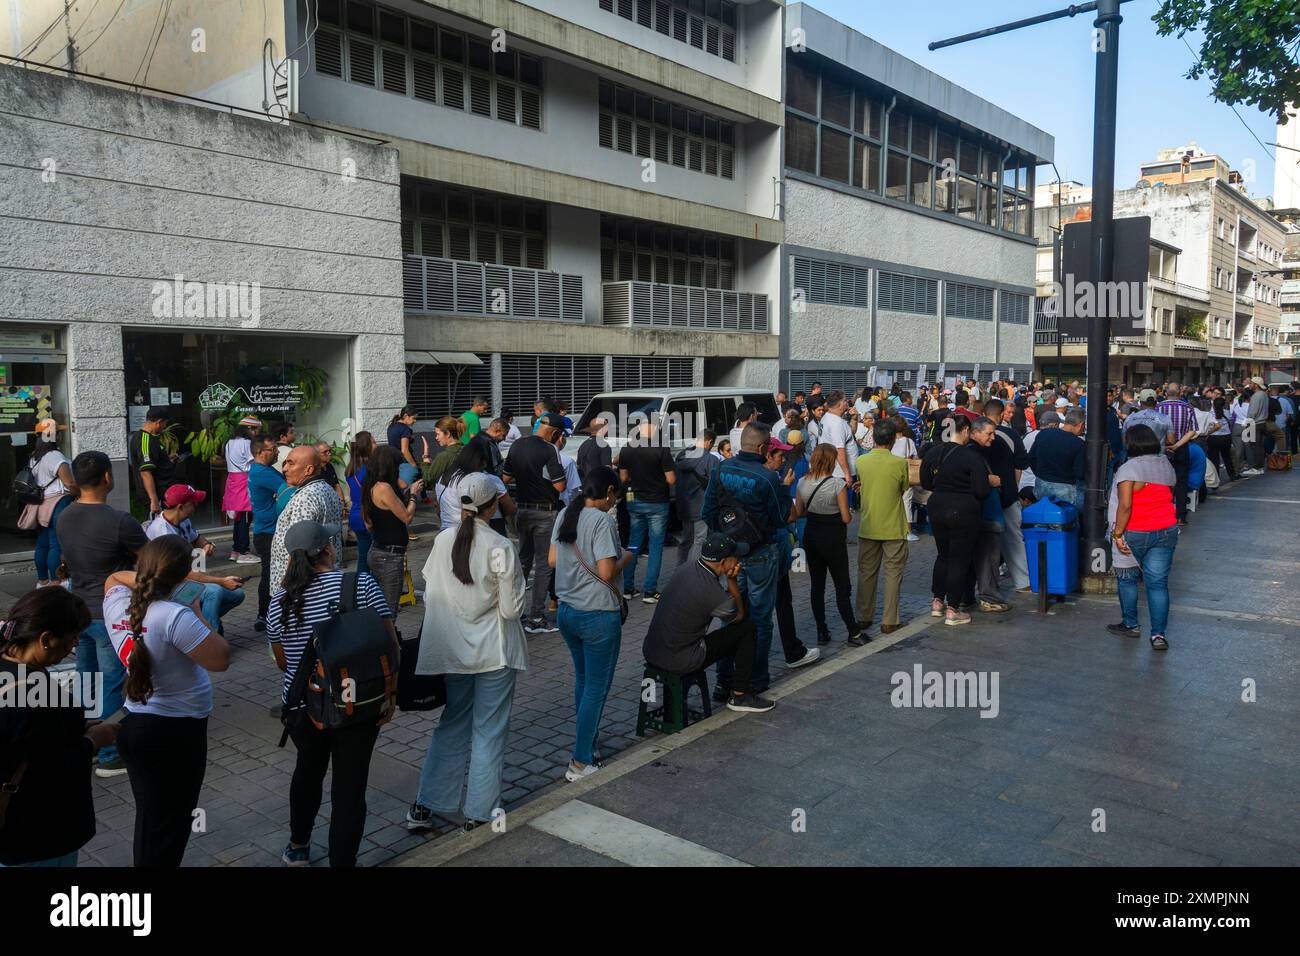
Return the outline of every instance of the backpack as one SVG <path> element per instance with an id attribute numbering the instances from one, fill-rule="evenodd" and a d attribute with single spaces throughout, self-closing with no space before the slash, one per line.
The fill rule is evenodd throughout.
<path id="1" fill-rule="evenodd" d="M 719 469 L 717 484 L 718 506 L 718 530 L 739 543 L 747 545 L 749 552 L 761 547 L 771 539 L 771 529 L 765 528 L 744 506 L 722 480 L 722 476 Z"/>
<path id="2" fill-rule="evenodd" d="M 41 505 L 44 500 L 44 492 L 46 487 L 53 482 L 54 478 L 44 486 L 37 483 L 31 466 L 29 463 L 16 473 L 12 485 L 13 494 L 18 501 L 25 505 Z"/>
<path id="3" fill-rule="evenodd" d="M 353 571 L 343 574 L 338 600 L 331 602 L 331 617 L 313 625 L 312 634 L 296 670 L 282 713 L 285 730 L 281 740 L 282 747 L 291 729 L 307 719 L 319 730 L 330 730 L 366 722 L 378 722 L 396 688 L 399 671 L 398 652 L 383 620 L 373 608 L 357 608 L 358 575 Z"/>

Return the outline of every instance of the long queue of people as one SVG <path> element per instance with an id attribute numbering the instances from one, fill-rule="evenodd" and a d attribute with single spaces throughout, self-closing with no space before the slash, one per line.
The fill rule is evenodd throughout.
<path id="1" fill-rule="evenodd" d="M 408 407 L 395 415 L 383 445 L 366 432 L 354 436 L 342 482 L 323 447 L 293 444 L 292 425 L 265 435 L 250 421 L 224 453 L 245 477 L 223 503 L 237 516 L 234 561 L 261 563 L 256 624 L 281 672 L 286 735 L 298 751 L 289 796 L 285 865 L 306 866 L 327 772 L 332 768 L 329 863 L 354 866 L 365 825 L 369 767 L 375 744 L 409 681 L 440 681 L 440 714 L 405 823 L 416 832 L 457 820 L 468 829 L 492 820 L 500 802 L 506 744 L 518 676 L 529 667 L 529 638 L 558 632 L 572 656 L 574 742 L 565 777 L 574 782 L 601 771 L 600 729 L 632 603 L 653 607 L 641 651 L 648 665 L 683 676 L 716 667 L 713 697 L 738 712 L 771 710 L 769 654 L 775 631 L 788 669 L 808 666 L 832 639 L 824 603 L 828 575 L 847 644 L 865 645 L 882 589 L 880 633 L 901 628 L 900 599 L 910 545 L 928 530 L 935 539 L 931 614 L 952 627 L 1012 609 L 1001 588 L 1029 589 L 1020 511 L 1041 496 L 1081 504 L 1085 392 L 1077 387 L 968 382 L 917 390 L 865 389 L 851 399 L 838 389 L 776 396 L 782 419 L 765 424 L 753 406 L 741 405 L 730 435 L 701 431 L 675 455 L 651 420 L 618 450 L 600 439 L 608 423 L 598 423 L 574 457 L 562 454 L 574 426 L 559 403 L 539 400 L 527 434 L 478 398 L 461 416 L 439 418 L 428 443 Z M 52 532 L 38 553 L 38 585 L 0 621 L 0 672 L 13 679 L 42 674 L 75 651 L 79 672 L 103 680 L 102 715 L 123 719 L 90 722 L 74 707 L 1 708 L 0 865 L 73 865 L 95 828 L 90 776 L 128 774 L 135 807 L 134 860 L 137 866 L 176 866 L 183 858 L 205 772 L 213 673 L 227 669 L 232 653 L 220 619 L 243 599 L 242 579 L 195 570 L 194 556 L 215 550 L 190 521 L 204 493 L 169 478 L 165 456 L 133 435 L 133 458 L 152 513 L 144 524 L 109 505 L 113 467 L 103 452 L 83 452 L 73 461 L 41 448 L 32 478 L 68 498 L 44 509 Z M 1121 616 L 1111 632 L 1138 638 L 1137 583 L 1147 589 L 1152 649 L 1168 649 L 1168 575 L 1189 502 L 1222 482 L 1255 475 L 1296 447 L 1296 392 L 1254 379 L 1233 394 L 1216 387 L 1113 390 L 1106 396 L 1110 521 Z M 398 618 L 410 585 L 411 526 L 423 500 L 435 509 L 441 527 L 425 562 L 422 621 L 403 636 Z M 816 644 L 799 640 L 789 574 L 807 567 Z M 381 681 L 367 698 L 337 707 L 337 669 L 364 675 L 381 663 Z M 346 653 L 325 642 L 342 617 L 354 628 Z M 857 521 L 856 602 L 849 564 L 848 529 Z M 675 534 L 678 560 L 665 584 L 662 560 Z M 356 568 L 342 568 L 345 536 L 356 541 Z"/>

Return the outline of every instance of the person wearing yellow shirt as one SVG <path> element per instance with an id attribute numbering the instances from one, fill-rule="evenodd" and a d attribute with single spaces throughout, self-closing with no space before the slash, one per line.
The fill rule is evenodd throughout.
<path id="1" fill-rule="evenodd" d="M 860 483 L 861 517 L 858 534 L 859 542 L 857 618 L 864 633 L 874 614 L 878 579 L 884 566 L 884 602 L 881 632 L 887 635 L 900 627 L 900 603 L 902 579 L 908 556 L 908 523 L 903 504 L 903 496 L 910 486 L 907 461 L 894 455 L 891 450 L 897 436 L 895 426 L 889 419 L 881 417 L 873 426 L 873 449 L 857 457 L 856 470 Z"/>

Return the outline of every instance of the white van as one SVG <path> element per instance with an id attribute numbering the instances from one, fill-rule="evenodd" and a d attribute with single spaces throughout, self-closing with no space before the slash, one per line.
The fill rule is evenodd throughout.
<path id="1" fill-rule="evenodd" d="M 726 437 L 735 424 L 735 411 L 742 402 L 752 402 L 758 410 L 758 420 L 770 426 L 776 424 L 780 418 L 773 393 L 737 387 L 710 387 L 706 388 L 649 389 L 603 393 L 594 397 L 576 422 L 573 434 L 567 441 L 565 452 L 574 456 L 582 442 L 590 439 L 589 428 L 597 416 L 612 423 L 606 438 L 616 457 L 628 438 L 628 432 L 637 422 L 649 419 L 659 424 L 664 441 L 675 455 L 680 450 L 694 445 L 696 435 L 705 428 L 712 430 L 719 438 Z"/>

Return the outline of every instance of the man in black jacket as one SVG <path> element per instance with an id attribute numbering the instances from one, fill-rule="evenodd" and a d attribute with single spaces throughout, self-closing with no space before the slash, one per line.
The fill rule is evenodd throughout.
<path id="1" fill-rule="evenodd" d="M 702 429 L 697 436 L 694 448 L 682 450 L 675 459 L 675 468 L 677 475 L 675 486 L 676 505 L 683 527 L 677 553 L 678 563 L 683 564 L 688 560 L 697 541 L 701 541 L 707 530 L 700 516 L 705 492 L 712 469 L 719 461 L 711 452 L 717 436 L 711 429 Z"/>
<path id="2" fill-rule="evenodd" d="M 984 409 L 985 416 L 997 424 L 994 441 L 984 452 L 993 473 L 998 475 L 1001 481 L 999 492 L 1004 518 L 1004 530 L 1001 536 L 1001 561 L 1005 563 L 1013 587 L 1018 591 L 1029 592 L 1030 584 L 1023 534 L 1021 528 L 1021 505 L 1018 494 L 1018 489 L 1021 473 L 1029 464 L 1029 457 L 1021 437 L 1009 424 L 1015 409 L 995 397 L 987 402 Z"/>

